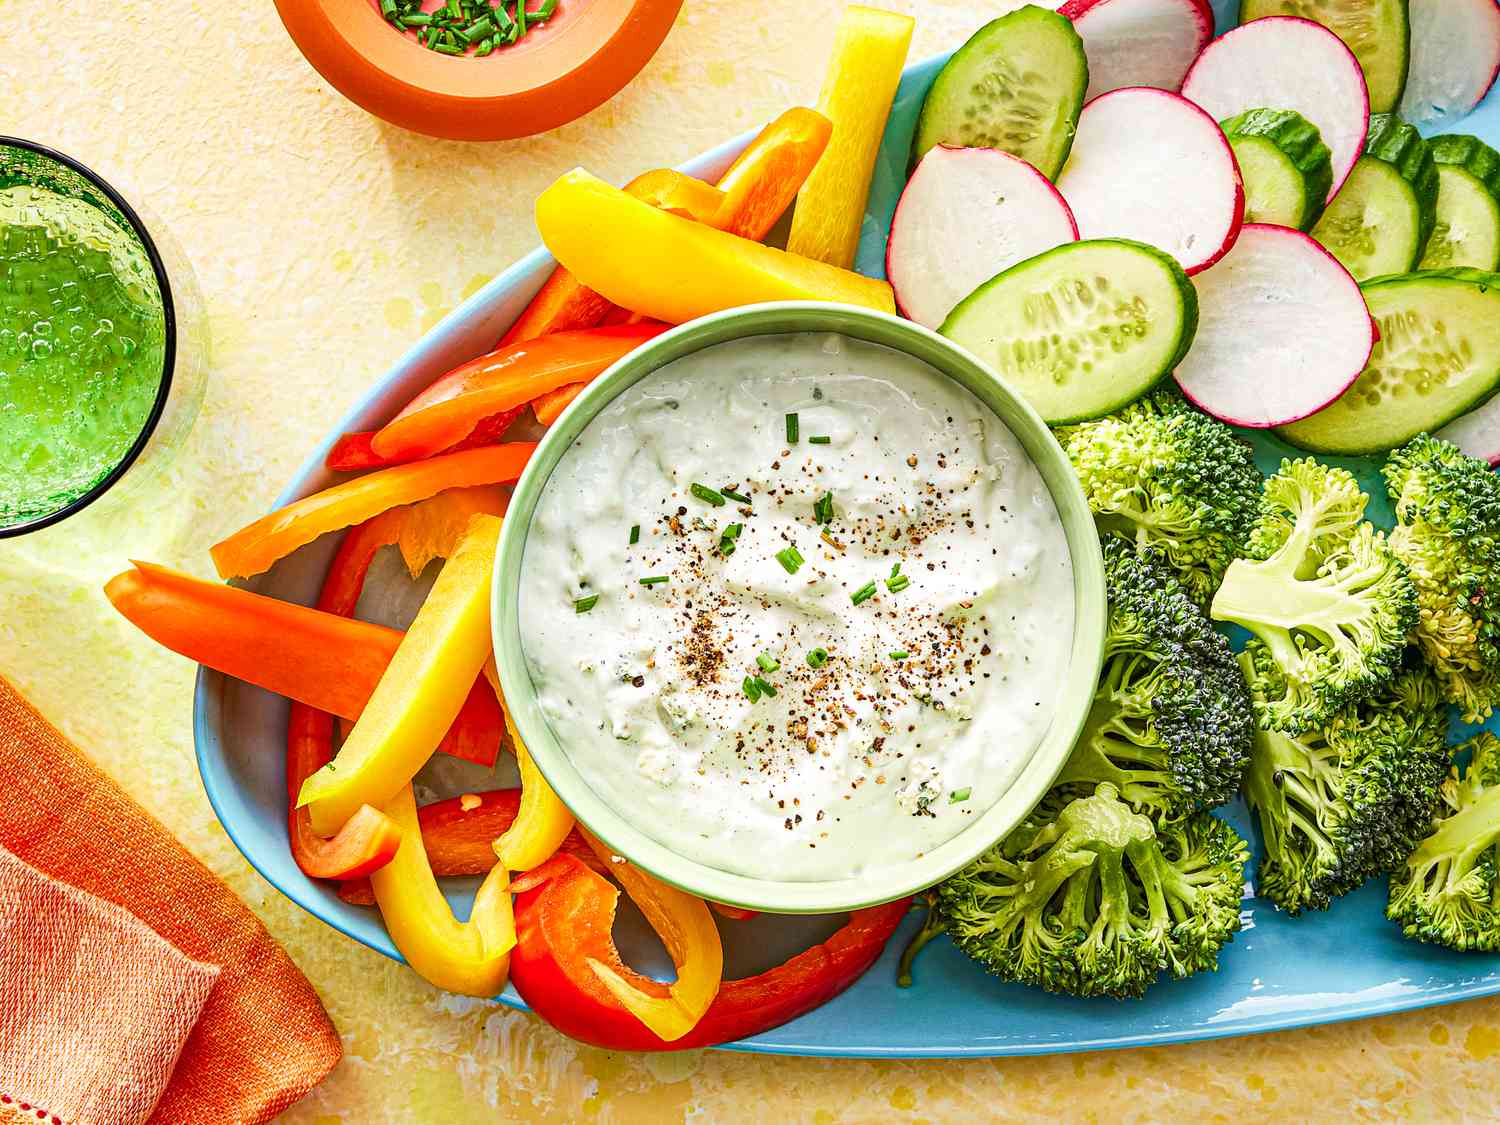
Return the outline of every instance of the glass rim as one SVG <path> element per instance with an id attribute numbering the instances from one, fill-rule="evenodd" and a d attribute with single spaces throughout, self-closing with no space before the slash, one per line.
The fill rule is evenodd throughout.
<path id="1" fill-rule="evenodd" d="M 169 400 L 175 372 L 177 333 L 175 309 L 170 281 L 158 248 L 141 216 L 122 194 L 93 170 L 76 159 L 49 146 L 22 138 L 0 134 L 0 146 L 26 150 L 56 162 L 80 175 L 100 192 L 120 212 L 143 247 L 156 280 L 162 303 L 164 336 L 162 370 L 155 400 L 134 442 L 115 466 L 87 491 L 55 511 L 10 526 L 0 526 L 0 540 L 17 537 L 46 528 L 80 512 L 100 498 L 122 478 L 137 461 L 154 434 Z"/>

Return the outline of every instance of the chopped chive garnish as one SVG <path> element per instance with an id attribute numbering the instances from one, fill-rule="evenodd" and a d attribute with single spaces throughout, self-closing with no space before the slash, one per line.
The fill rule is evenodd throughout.
<path id="1" fill-rule="evenodd" d="M 831 437 L 827 435 L 811 435 L 808 440 L 810 444 L 826 445 L 831 443 Z"/>
<path id="2" fill-rule="evenodd" d="M 726 504 L 726 498 L 719 492 L 700 483 L 695 483 L 690 484 L 690 492 L 697 498 L 717 507 Z"/>
<path id="3" fill-rule="evenodd" d="M 758 665 L 762 671 L 768 674 L 773 673 L 778 670 L 780 666 L 779 662 L 772 657 L 767 653 L 762 653 L 757 655 L 756 660 Z"/>
<path id="4" fill-rule="evenodd" d="M 799 418 L 797 413 L 787 413 L 785 416 L 785 430 L 786 440 L 789 445 L 797 444 L 799 439 Z"/>
<path id="5" fill-rule="evenodd" d="M 719 490 L 721 494 L 725 499 L 748 505 L 752 503 L 750 497 L 729 487 L 725 487 Z"/>
<path id="6" fill-rule="evenodd" d="M 806 662 L 811 668 L 818 669 L 825 665 L 829 659 L 829 655 L 826 649 L 818 647 L 809 651 L 806 656 Z"/>
<path id="7" fill-rule="evenodd" d="M 834 518 L 834 503 L 831 491 L 827 491 L 814 502 L 814 515 L 816 522 L 826 525 L 832 522 Z"/>
<path id="8" fill-rule="evenodd" d="M 776 559 L 789 574 L 795 575 L 801 567 L 805 561 L 795 546 L 790 546 L 776 553 Z"/>
<path id="9" fill-rule="evenodd" d="M 749 698 L 752 703 L 758 702 L 760 698 L 761 694 L 755 678 L 747 675 L 742 682 L 742 691 Z"/>
<path id="10" fill-rule="evenodd" d="M 968 800 L 971 794 L 971 787 L 966 787 L 952 791 L 949 797 L 949 804 L 955 804 L 962 803 Z"/>
<path id="11" fill-rule="evenodd" d="M 888 591 L 892 593 L 898 593 L 906 588 L 910 585 L 910 580 L 908 576 L 904 575 L 896 575 L 886 580 L 885 584 Z"/>
<path id="12" fill-rule="evenodd" d="M 718 547 L 718 553 L 723 557 L 727 558 L 734 553 L 736 546 L 735 542 L 743 529 L 743 525 L 739 523 L 733 523 L 726 526 L 720 536 Z"/>
<path id="13" fill-rule="evenodd" d="M 669 576 L 663 575 L 659 575 L 639 579 L 639 584 L 643 586 L 649 587 L 670 582 Z"/>
<path id="14" fill-rule="evenodd" d="M 632 525 L 629 536 L 629 545 L 635 545 L 639 542 L 640 536 L 640 524 Z"/>
<path id="15" fill-rule="evenodd" d="M 575 614 L 581 614 L 589 612 L 597 603 L 599 599 L 599 594 L 593 594 L 574 600 Z"/>
<path id="16" fill-rule="evenodd" d="M 901 567 L 902 563 L 898 561 L 894 564 L 890 573 L 890 577 L 894 578 L 900 574 Z"/>
<path id="17" fill-rule="evenodd" d="M 777 694 L 777 689 L 763 678 L 759 676 L 755 676 L 752 681 L 754 685 L 759 691 L 763 695 L 774 698 Z"/>
<path id="18" fill-rule="evenodd" d="M 877 586 L 875 581 L 871 581 L 851 595 L 852 604 L 857 606 L 874 597 L 877 591 Z"/>
<path id="19" fill-rule="evenodd" d="M 889 653 L 890 658 L 894 660 L 901 661 L 907 659 L 910 654 L 904 650 L 896 650 Z"/>

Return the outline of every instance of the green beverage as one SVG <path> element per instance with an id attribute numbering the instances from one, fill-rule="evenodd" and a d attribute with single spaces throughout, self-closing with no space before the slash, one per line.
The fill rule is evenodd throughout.
<path id="1" fill-rule="evenodd" d="M 166 336 L 163 300 L 149 260 L 134 231 L 87 199 L 61 193 L 42 185 L 23 183 L 0 187 L 0 529 L 47 516 L 78 501 L 120 466 L 147 428 L 162 382 Z"/>

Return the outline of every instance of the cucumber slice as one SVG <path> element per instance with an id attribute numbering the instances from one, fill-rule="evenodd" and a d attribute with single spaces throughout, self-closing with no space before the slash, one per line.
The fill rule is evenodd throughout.
<path id="1" fill-rule="evenodd" d="M 985 25 L 954 53 L 936 78 L 922 106 L 914 138 L 913 164 L 940 142 L 955 147 L 994 147 L 1027 161 L 1052 181 L 1066 161 L 1088 84 L 1088 66 L 1082 42 L 1068 18 L 1038 7 L 1028 6 Z"/>
<path id="2" fill-rule="evenodd" d="M 1422 432 L 1434 432 L 1491 395 L 1500 384 L 1500 275 L 1467 269 L 1422 272 L 1375 279 L 1361 287 L 1381 333 L 1366 370 L 1343 396 L 1319 413 L 1275 431 L 1287 441 L 1311 452 L 1348 455 L 1374 454 L 1395 448 Z"/>
<path id="3" fill-rule="evenodd" d="M 1125 406 L 1151 389 L 1177 365 L 1192 342 L 1198 322 L 1197 292 L 1180 265 L 1171 256 L 1145 244 L 1121 239 L 1106 239 L 1066 244 L 1010 268 L 976 289 L 951 312 L 939 331 L 989 365 L 1053 425 L 1096 418 Z"/>
<path id="4" fill-rule="evenodd" d="M 1348 180 L 1311 232 L 1361 282 L 1374 277 L 1411 271 L 1420 260 L 1435 224 L 1438 182 L 1436 165 L 1426 142 L 1414 128 L 1392 114 L 1373 116 L 1365 150 Z"/>
<path id="5" fill-rule="evenodd" d="M 1436 224 L 1420 266 L 1424 269 L 1467 267 L 1493 271 L 1500 267 L 1500 155 L 1474 136 L 1446 135 L 1430 139 L 1429 146 L 1438 167 L 1439 189 Z"/>
<path id="6" fill-rule="evenodd" d="M 1269 16 L 1294 16 L 1312 20 L 1334 32 L 1349 48 L 1358 60 L 1366 78 L 1372 113 L 1384 113 L 1394 111 L 1400 102 L 1406 83 L 1410 59 L 1411 37 L 1407 0 L 1240 0 L 1240 23 Z"/>
<path id="7" fill-rule="evenodd" d="M 1225 120 L 1221 125 L 1229 139 L 1239 165 L 1246 195 L 1245 222 L 1288 226 L 1306 232 L 1322 213 L 1332 182 L 1331 154 L 1316 126 L 1291 109 L 1252 109 Z"/>

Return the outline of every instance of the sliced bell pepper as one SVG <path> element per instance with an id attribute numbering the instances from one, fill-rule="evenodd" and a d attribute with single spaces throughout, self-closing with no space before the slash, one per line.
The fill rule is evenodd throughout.
<path id="1" fill-rule="evenodd" d="M 493 849 L 497 857 L 511 871 L 525 871 L 537 867 L 557 852 L 562 842 L 574 829 L 575 823 L 572 814 L 557 796 L 534 763 L 507 709 L 505 722 L 515 752 L 521 780 L 522 796 L 518 814 L 512 826 L 494 840 Z M 492 684 L 499 695 L 499 684 L 492 678 Z"/>
<path id="2" fill-rule="evenodd" d="M 619 957 L 610 938 L 619 892 L 571 855 L 559 855 L 547 864 L 515 881 L 517 945 L 512 957 L 511 980 L 529 1006 L 559 1030 L 580 1041 L 611 1050 L 675 1050 L 711 1046 L 757 1034 L 804 1014 L 844 991 L 875 962 L 909 907 L 910 899 L 853 912 L 847 923 L 825 942 L 764 973 L 748 978 L 723 982 L 702 1017 L 688 1033 L 668 1043 L 640 1021 L 630 1019 L 628 1011 L 589 969 L 590 962 Z M 631 986 L 655 998 L 667 995 L 666 984 L 633 975 Z"/>
<path id="3" fill-rule="evenodd" d="M 412 578 L 416 579 L 435 558 L 449 558 L 463 538 L 475 515 L 503 516 L 508 506 L 508 496 L 493 485 L 448 490 L 418 503 L 389 510 L 361 527 L 369 527 L 381 546 L 393 545 L 397 547 Z"/>
<path id="4" fill-rule="evenodd" d="M 371 443 L 377 431 L 360 431 L 343 435 L 337 439 L 325 458 L 325 468 L 335 472 L 353 472 L 387 467 L 405 462 L 397 459 L 383 457 L 375 452 Z M 496 444 L 525 408 L 521 407 L 508 411 L 504 411 L 478 422 L 468 436 L 442 452 L 458 452 Z"/>
<path id="5" fill-rule="evenodd" d="M 521 789 L 514 788 L 467 794 L 419 806 L 418 813 L 425 849 L 436 877 L 485 875 L 498 862 L 493 847 L 495 839 L 507 830 L 515 820 L 521 801 Z M 575 857 L 602 873 L 604 866 L 575 829 L 564 839 L 558 851 Z M 344 881 L 337 892 L 342 901 L 355 905 L 372 905 L 374 898 L 367 879 L 357 878 Z"/>
<path id="6" fill-rule="evenodd" d="M 500 520 L 490 515 L 477 515 L 442 570 L 348 738 L 332 761 L 305 781 L 297 803 L 310 809 L 314 830 L 325 836 L 334 834 L 362 804 L 383 805 L 407 785 L 432 754 L 463 703 L 465 689 L 483 669 L 491 654 L 489 599 Z"/>
<path id="7" fill-rule="evenodd" d="M 559 388 L 540 397 L 532 403 L 533 412 L 538 422 L 546 427 L 552 425 L 561 414 L 589 384 L 580 382 Z"/>
<path id="8" fill-rule="evenodd" d="M 708 1009 L 722 983 L 722 944 L 705 902 L 664 885 L 625 862 L 610 863 L 610 873 L 619 879 L 658 934 L 677 968 L 677 981 L 668 984 L 637 974 L 622 962 L 611 933 L 619 892 L 611 883 L 570 855 L 560 854 L 515 882 L 518 901 L 517 989 L 524 987 L 521 961 L 525 961 L 524 999 L 559 1030 L 584 1042 L 619 1041 L 643 1044 L 630 1049 L 675 1049 Z"/>
<path id="9" fill-rule="evenodd" d="M 788 251 L 838 267 L 851 267 L 859 243 L 874 167 L 912 36 L 914 21 L 910 16 L 853 4 L 844 10 L 818 107 L 832 121 L 832 140 L 799 193 L 787 242 Z"/>
<path id="10" fill-rule="evenodd" d="M 762 302 L 789 299 L 838 301 L 894 313 L 894 302 L 890 285 L 655 210 L 583 171 L 576 170 L 561 177 L 542 193 L 536 203 L 536 222 L 548 250 L 582 282 L 617 304 L 652 318 L 675 324 L 724 309 Z"/>
<path id="11" fill-rule="evenodd" d="M 341 718 L 358 719 L 402 641 L 403 632 L 196 578 L 155 564 L 136 562 L 133 569 L 117 575 L 105 585 L 105 594 L 119 612 L 158 643 L 198 663 Z M 503 739 L 503 719 L 493 690 L 478 676 L 440 747 L 446 754 L 491 766 Z"/>
<path id="12" fill-rule="evenodd" d="M 724 204 L 712 226 L 758 242 L 764 240 L 793 201 L 828 145 L 832 129 L 831 121 L 821 113 L 805 107 L 793 107 L 765 126 L 718 181 L 718 188 L 726 195 Z"/>
<path id="13" fill-rule="evenodd" d="M 522 408 L 536 397 L 568 384 L 590 380 L 640 345 L 668 328 L 666 324 L 644 324 L 558 333 L 505 346 L 453 369 L 417 395 L 372 440 L 372 450 L 380 456 L 403 461 L 429 457 L 463 440 L 480 420 L 502 411 Z"/>
<path id="14" fill-rule="evenodd" d="M 479 888 L 468 922 L 458 923 L 439 887 L 425 853 L 412 786 L 404 784 L 387 802 L 383 810 L 402 830 L 402 843 L 392 861 L 370 875 L 371 888 L 393 943 L 414 970 L 437 987 L 467 996 L 492 997 L 504 988 L 515 938 L 514 920 L 508 873 L 502 866 L 494 867 Z"/>
<path id="15" fill-rule="evenodd" d="M 559 332 L 594 327 L 611 308 L 609 301 L 580 283 L 563 266 L 558 266 L 502 339 L 502 346 Z M 723 193 L 700 180 L 672 170 L 658 169 L 639 175 L 625 187 L 625 192 L 660 210 L 697 221 L 704 221 L 720 212 L 725 201 Z"/>
<path id="16" fill-rule="evenodd" d="M 221 578 L 247 577 L 263 572 L 283 557 L 324 534 L 366 521 L 393 507 L 414 503 L 452 488 L 515 482 L 535 448 L 535 443 L 515 442 L 444 455 L 422 461 L 387 468 L 341 483 L 272 512 L 210 548 L 214 563 Z"/>

